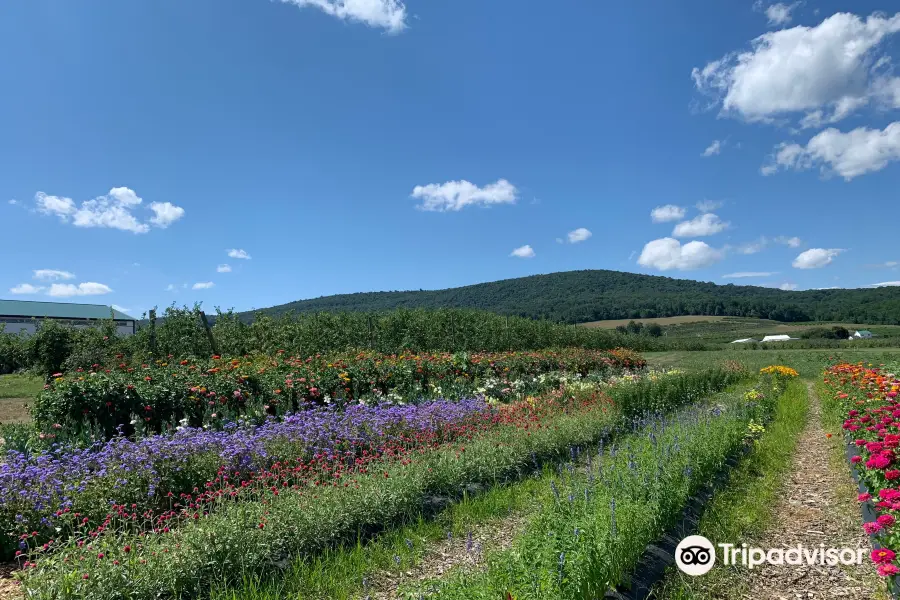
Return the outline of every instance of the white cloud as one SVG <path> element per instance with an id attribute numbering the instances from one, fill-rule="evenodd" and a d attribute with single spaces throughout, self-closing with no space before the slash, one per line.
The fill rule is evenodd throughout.
<path id="1" fill-rule="evenodd" d="M 886 281 L 888 282 L 883 282 L 872 284 L 868 287 L 900 287 L 900 281 Z"/>
<path id="2" fill-rule="evenodd" d="M 588 239 L 592 236 L 592 232 L 585 228 L 578 228 L 568 233 L 567 236 L 568 241 L 572 244 L 577 243 L 584 241 Z"/>
<path id="3" fill-rule="evenodd" d="M 798 286 L 798 284 L 794 283 L 783 283 L 778 286 L 778 289 L 786 291 L 792 291 L 797 290 Z"/>
<path id="4" fill-rule="evenodd" d="M 111 307 L 115 310 L 126 314 L 130 312 L 130 309 L 122 307 L 116 304 L 112 304 Z"/>
<path id="5" fill-rule="evenodd" d="M 161 228 L 166 228 L 171 224 L 184 216 L 185 212 L 183 208 L 174 205 L 169 202 L 158 203 L 157 201 L 150 204 L 150 208 L 156 215 L 150 219 L 151 223 Z"/>
<path id="6" fill-rule="evenodd" d="M 703 157 L 709 157 L 720 154 L 722 148 L 724 143 L 719 140 L 714 140 L 704 151 L 702 154 Z"/>
<path id="7" fill-rule="evenodd" d="M 822 268 L 832 263 L 834 258 L 844 251 L 843 249 L 832 249 L 814 248 L 803 252 L 796 257 L 792 263 L 793 267 L 800 269 L 805 269 Z"/>
<path id="8" fill-rule="evenodd" d="M 752 40 L 750 50 L 733 52 L 692 71 L 692 77 L 698 90 L 712 97 L 726 115 L 737 115 L 749 121 L 771 122 L 777 118 L 798 113 L 806 114 L 802 126 L 812 126 L 839 121 L 867 103 L 884 86 L 876 70 L 885 63 L 879 62 L 878 47 L 887 37 L 900 31 L 900 13 L 892 17 L 874 14 L 864 19 L 850 13 L 836 13 L 814 27 L 799 26 L 766 33 Z"/>
<path id="9" fill-rule="evenodd" d="M 706 200 L 698 202 L 694 205 L 700 212 L 705 213 L 711 212 L 720 208 L 724 206 L 724 202 L 718 201 Z"/>
<path id="10" fill-rule="evenodd" d="M 345 20 L 360 22 L 372 27 L 385 29 L 392 33 L 398 33 L 406 28 L 406 6 L 399 0 L 280 0 L 284 3 L 291 4 L 302 8 L 309 6 L 317 8 L 329 15 Z"/>
<path id="11" fill-rule="evenodd" d="M 142 204 L 142 199 L 131 189 L 124 187 L 112 188 L 107 195 L 82 202 L 79 207 L 71 198 L 48 195 L 42 192 L 36 193 L 35 202 L 40 213 L 58 216 L 65 224 L 71 220 L 73 226 L 87 228 L 113 228 L 138 234 L 150 231 L 150 226 L 134 215 L 132 211 Z M 184 215 L 184 209 L 167 203 L 153 203 L 149 206 L 155 215 L 150 219 L 149 223 L 158 227 L 165 227 Z"/>
<path id="12" fill-rule="evenodd" d="M 8 204 L 13 205 L 17 205 L 18 203 L 19 202 L 15 199 L 10 199 L 8 202 Z"/>
<path id="13" fill-rule="evenodd" d="M 231 249 L 227 251 L 227 255 L 232 258 L 238 259 L 249 260 L 252 258 L 245 250 L 241 249 Z"/>
<path id="14" fill-rule="evenodd" d="M 410 196 L 423 201 L 417 208 L 421 210 L 439 212 L 458 211 L 468 206 L 489 206 L 497 204 L 514 204 L 518 198 L 518 189 L 506 179 L 500 179 L 496 182 L 489 184 L 481 188 L 466 180 L 452 181 L 441 184 L 429 184 L 425 186 L 416 186 Z"/>
<path id="15" fill-rule="evenodd" d="M 723 279 L 748 278 L 761 277 L 769 277 L 776 274 L 776 272 L 736 272 L 728 274 L 722 276 Z"/>
<path id="16" fill-rule="evenodd" d="M 819 166 L 825 174 L 836 173 L 849 181 L 855 177 L 880 170 L 887 166 L 890 162 L 900 160 L 900 121 L 889 124 L 884 130 L 861 127 L 845 133 L 833 128 L 826 129 L 815 136 L 804 146 L 797 144 L 782 144 L 777 147 L 771 163 L 762 168 L 763 175 L 770 175 L 781 169 L 789 169 L 804 170 Z"/>
<path id="17" fill-rule="evenodd" d="M 36 294 L 41 292 L 47 288 L 40 286 L 35 286 L 31 284 L 26 283 L 22 283 L 10 289 L 10 293 L 18 295 Z"/>
<path id="18" fill-rule="evenodd" d="M 650 242 L 645 245 L 638 259 L 638 264 L 663 271 L 674 269 L 681 270 L 688 270 L 706 267 L 716 263 L 724 258 L 724 253 L 711 247 L 704 242 L 694 241 L 682 245 L 678 240 L 671 238 L 661 238 Z"/>
<path id="19" fill-rule="evenodd" d="M 215 284 L 212 282 L 198 282 L 193 284 L 192 289 L 195 290 L 200 290 L 213 288 Z"/>
<path id="20" fill-rule="evenodd" d="M 169 283 L 165 289 L 165 291 L 170 292 L 172 292 L 176 290 L 176 285 Z"/>
<path id="21" fill-rule="evenodd" d="M 890 268 L 898 266 L 898 261 L 888 261 L 884 263 L 884 266 Z"/>
<path id="22" fill-rule="evenodd" d="M 766 7 L 764 11 L 770 26 L 782 26 L 792 22 L 792 17 L 791 13 L 801 2 L 797 2 L 790 5 L 778 3 Z"/>
<path id="23" fill-rule="evenodd" d="M 679 223 L 675 226 L 672 235 L 675 237 L 700 237 L 713 235 L 727 229 L 731 223 L 721 221 L 719 217 L 712 213 L 705 213 L 690 220 Z"/>
<path id="24" fill-rule="evenodd" d="M 510 256 L 514 257 L 523 258 L 531 258 L 535 256 L 535 252 L 530 245 L 525 245 L 515 249 L 511 252 Z"/>
<path id="25" fill-rule="evenodd" d="M 39 269 L 33 271 L 33 277 L 38 280 L 45 281 L 67 280 L 74 279 L 75 275 L 72 273 L 65 271 L 49 269 Z"/>
<path id="26" fill-rule="evenodd" d="M 227 264 L 219 264 L 217 268 L 217 272 L 220 273 L 230 273 L 232 270 L 231 266 Z"/>
<path id="27" fill-rule="evenodd" d="M 49 296 L 58 297 L 68 297 L 79 296 L 100 295 L 107 294 L 113 291 L 110 287 L 104 284 L 93 282 L 86 282 L 78 284 L 63 284 L 55 283 L 50 286 L 48 293 Z"/>
<path id="28" fill-rule="evenodd" d="M 669 204 L 669 205 L 660 206 L 655 208 L 651 211 L 651 218 L 654 223 L 659 223 L 675 221 L 683 219 L 686 213 L 685 208 L 678 206 Z"/>

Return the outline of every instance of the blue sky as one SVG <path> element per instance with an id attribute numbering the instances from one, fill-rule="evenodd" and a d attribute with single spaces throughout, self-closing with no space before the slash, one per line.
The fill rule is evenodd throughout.
<path id="1" fill-rule="evenodd" d="M 892 64 L 900 60 L 900 15 L 888 0 L 779 4 L 737 0 L 590 2 L 543 5 L 502 0 L 250 0 L 232 1 L 8 0 L 0 5 L 0 153 L 1 297 L 114 304 L 136 314 L 175 302 L 242 310 L 335 293 L 447 287 L 553 271 L 599 268 L 798 289 L 900 283 L 896 229 L 900 167 L 900 79 Z"/>

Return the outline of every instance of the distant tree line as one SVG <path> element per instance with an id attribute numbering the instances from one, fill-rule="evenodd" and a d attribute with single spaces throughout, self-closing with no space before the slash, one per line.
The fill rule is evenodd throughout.
<path id="1" fill-rule="evenodd" d="M 602 270 L 584 270 L 532 276 L 435 291 L 373 292 L 329 296 L 262 309 L 263 314 L 277 315 L 286 313 L 384 311 L 400 308 L 469 308 L 507 315 L 569 323 L 577 323 L 613 319 L 642 319 L 688 315 L 729 316 L 768 319 L 785 322 L 850 322 L 874 324 L 900 324 L 900 288 L 889 288 L 789 291 L 753 286 L 724 285 L 663 277 Z M 242 313 L 241 319 L 251 320 L 254 314 Z"/>

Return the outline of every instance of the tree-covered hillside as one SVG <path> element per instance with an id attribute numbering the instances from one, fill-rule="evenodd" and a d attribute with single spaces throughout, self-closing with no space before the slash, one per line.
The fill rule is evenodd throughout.
<path id="1" fill-rule="evenodd" d="M 784 321 L 832 321 L 889 324 L 900 324 L 900 288 L 855 289 L 788 291 L 752 286 L 718 285 L 711 283 L 604 270 L 583 270 L 525 277 L 443 290 L 363 293 L 336 295 L 304 300 L 264 309 L 263 313 L 276 315 L 291 312 L 381 311 L 402 307 L 433 308 L 450 307 L 479 309 L 507 315 L 549 319 L 571 323 L 610 319 L 631 319 L 687 315 L 717 315 L 762 318 Z"/>

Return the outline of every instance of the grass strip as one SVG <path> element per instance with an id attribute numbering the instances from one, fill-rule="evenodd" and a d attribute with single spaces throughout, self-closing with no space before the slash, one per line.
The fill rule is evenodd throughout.
<path id="1" fill-rule="evenodd" d="M 779 490 L 792 465 L 791 459 L 807 420 L 809 405 L 808 391 L 803 381 L 795 380 L 789 384 L 785 392 L 778 400 L 773 419 L 755 442 L 752 450 L 732 472 L 726 487 L 718 491 L 703 514 L 697 534 L 705 536 L 715 544 L 721 542 L 737 543 L 760 535 L 771 522 Z M 741 588 L 740 567 L 720 565 L 703 577 L 692 577 L 685 575 L 675 568 L 671 568 L 666 578 L 651 597 L 670 600 L 693 600 L 712 598 L 740 597 Z"/>
<path id="2" fill-rule="evenodd" d="M 439 598 L 445 600 L 513 598 L 517 600 L 555 598 L 597 598 L 626 579 L 649 543 L 658 538 L 678 516 L 684 503 L 722 466 L 730 455 L 744 443 L 750 421 L 763 421 L 775 399 L 760 401 L 735 391 L 715 398 L 715 402 L 686 408 L 672 416 L 649 422 L 642 434 L 629 439 L 626 444 L 605 448 L 586 470 L 573 470 L 551 483 L 552 500 L 545 503 L 510 549 L 490 554 L 486 571 L 474 573 L 458 573 L 405 590 L 408 597 Z"/>

